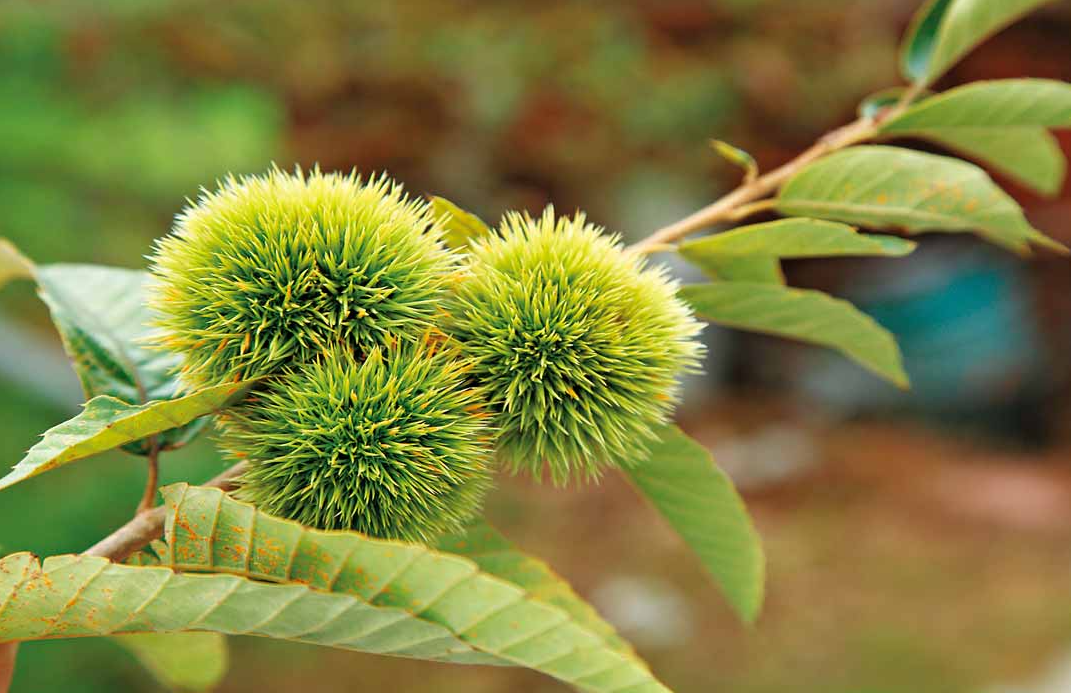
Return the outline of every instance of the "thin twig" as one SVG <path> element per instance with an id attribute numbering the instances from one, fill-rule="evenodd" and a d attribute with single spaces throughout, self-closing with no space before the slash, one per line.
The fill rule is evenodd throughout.
<path id="1" fill-rule="evenodd" d="M 84 555 L 103 556 L 117 562 L 124 560 L 156 538 L 162 535 L 167 508 L 161 506 L 155 508 L 142 510 L 130 521 L 86 551 Z M 18 646 L 17 642 L 0 643 L 0 693 L 9 693 L 15 667 Z M 236 479 L 245 468 L 245 464 L 241 463 L 232 467 L 204 485 L 228 489 L 232 488 Z M 150 465 L 150 478 L 146 493 L 150 505 L 155 493 L 158 464 L 158 448 L 154 439 L 149 457 Z"/>
<path id="2" fill-rule="evenodd" d="M 140 514 L 152 508 L 155 502 L 156 495 L 159 478 L 159 463 L 160 443 L 157 436 L 152 436 L 149 440 L 150 448 L 148 458 L 148 476 L 143 496 L 137 508 L 136 514 Z"/>
<path id="3" fill-rule="evenodd" d="M 153 540 L 161 536 L 163 532 L 166 509 L 164 505 L 143 512 L 83 553 L 87 555 L 107 557 L 116 562 L 121 562 Z M 203 485 L 228 490 L 234 488 L 236 479 L 245 469 L 245 463 L 239 463 Z"/>
<path id="4" fill-rule="evenodd" d="M 0 693 L 8 693 L 13 679 L 18 646 L 17 642 L 0 643 Z"/>
<path id="5" fill-rule="evenodd" d="M 735 209 L 772 193 L 789 178 L 810 163 L 832 152 L 866 140 L 875 135 L 877 131 L 876 123 L 870 118 L 861 118 L 828 134 L 791 161 L 751 181 L 745 183 L 713 203 L 680 220 L 658 230 L 629 248 L 630 252 L 645 254 L 653 251 L 694 232 L 730 218 Z M 905 107 L 898 103 L 897 109 Z"/>

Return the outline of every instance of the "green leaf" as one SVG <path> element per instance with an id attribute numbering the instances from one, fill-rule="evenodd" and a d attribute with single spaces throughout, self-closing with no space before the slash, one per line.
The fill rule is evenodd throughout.
<path id="1" fill-rule="evenodd" d="M 971 83 L 929 98 L 881 125 L 880 132 L 886 135 L 914 137 L 931 141 L 990 165 L 995 169 L 1045 194 L 1054 194 L 1061 188 L 1066 168 L 1065 158 L 1059 146 L 1045 128 L 1071 127 L 1071 84 L 1045 79 L 1010 79 Z"/>
<path id="2" fill-rule="evenodd" d="M 226 639 L 222 634 L 205 632 L 184 632 L 180 633 L 146 633 L 114 636 L 116 641 L 131 652 L 135 657 L 161 684 L 171 690 L 184 691 L 207 691 L 215 687 L 225 676 L 228 665 L 228 653 Z"/>
<path id="3" fill-rule="evenodd" d="M 42 438 L 10 472 L 0 480 L 0 490 L 23 480 L 81 459 L 178 427 L 184 426 L 198 418 L 216 411 L 241 398 L 252 384 L 252 380 L 211 387 L 176 399 L 150 402 L 142 405 L 131 405 L 113 397 L 101 395 L 90 400 L 79 415 L 45 432 Z"/>
<path id="4" fill-rule="evenodd" d="M 34 264 L 24 256 L 20 252 L 15 245 L 5 238 L 0 237 L 0 288 L 13 280 L 23 278 L 33 278 Z"/>
<path id="5" fill-rule="evenodd" d="M 699 267 L 710 277 L 720 280 L 783 284 L 784 279 L 778 259 L 850 255 L 870 255 L 901 256 L 911 252 L 916 245 L 912 242 L 893 237 L 858 234 L 854 227 L 839 223 L 803 218 L 791 218 L 740 227 L 729 231 L 681 243 L 677 249 L 683 257 Z"/>
<path id="6" fill-rule="evenodd" d="M 837 256 L 902 256 L 911 253 L 917 244 L 897 237 L 859 234 L 854 227 L 840 223 L 807 218 L 789 218 L 739 227 L 732 230 L 681 243 L 679 253 L 688 260 L 701 264 L 711 258 L 730 256 L 768 256 L 782 258 L 803 258 Z"/>
<path id="7" fill-rule="evenodd" d="M 152 314 L 146 303 L 145 288 L 150 279 L 146 272 L 103 266 L 57 264 L 38 267 L 36 274 L 40 296 L 47 305 L 88 398 L 107 395 L 134 405 L 177 397 L 178 384 L 173 375 L 182 359 L 179 355 L 150 347 L 147 343 L 152 333 Z M 178 447 L 187 442 L 202 429 L 207 421 L 199 420 L 187 427 L 163 432 L 156 442 L 163 449 Z M 146 454 L 151 446 L 149 441 L 134 441 L 126 449 L 137 454 Z"/>
<path id="8" fill-rule="evenodd" d="M 977 45 L 1031 11 L 1052 0 L 931 0 L 917 12 L 901 46 L 901 71 L 907 80 L 924 85 L 931 83 Z"/>
<path id="9" fill-rule="evenodd" d="M 909 135 L 943 146 L 962 156 L 982 163 L 1045 196 L 1053 196 L 1059 192 L 1065 179 L 1067 165 L 1064 153 L 1055 137 L 1045 129 L 1024 127 L 982 131 L 966 128 L 944 131 L 940 133 L 920 132 Z"/>
<path id="10" fill-rule="evenodd" d="M 710 140 L 711 148 L 728 162 L 743 169 L 745 173 L 745 181 L 750 181 L 757 177 L 758 173 L 758 166 L 753 156 L 748 152 L 726 142 L 715 139 Z"/>
<path id="11" fill-rule="evenodd" d="M 475 215 L 462 209 L 447 199 L 437 196 L 430 196 L 430 202 L 433 214 L 441 220 L 445 230 L 445 239 L 449 247 L 457 249 L 465 248 L 472 239 L 492 234 L 490 227 Z"/>
<path id="12" fill-rule="evenodd" d="M 779 192 L 776 206 L 783 214 L 824 218 L 877 228 L 900 228 L 912 233 L 931 231 L 975 231 L 992 242 L 1020 253 L 1028 253 L 1031 242 L 1065 253 L 1063 246 L 1035 230 L 1026 219 L 1017 203 L 1005 193 L 977 166 L 951 158 L 887 146 L 855 146 L 826 156 L 807 166 L 790 179 Z"/>
<path id="13" fill-rule="evenodd" d="M 702 270 L 705 275 L 715 280 L 784 284 L 785 278 L 778 258 L 766 255 L 711 255 L 704 257 L 689 257 L 682 252 L 690 261 Z"/>
<path id="14" fill-rule="evenodd" d="M 561 609 L 535 599 L 520 587 L 481 571 L 473 561 L 416 545 L 368 538 L 355 533 L 315 531 L 269 516 L 218 491 L 179 484 L 162 489 L 169 509 L 164 566 L 117 565 L 93 556 L 64 556 L 47 559 L 43 565 L 29 554 L 15 554 L 0 561 L 0 641 L 142 632 L 202 631 L 265 636 L 375 653 L 451 662 L 526 666 L 588 691 L 667 692 L 640 660 L 616 650 Z"/>
<path id="15" fill-rule="evenodd" d="M 872 319 L 847 302 L 817 291 L 797 289 L 768 284 L 734 282 L 716 283 L 683 286 L 679 292 L 700 317 L 721 325 L 795 339 L 836 349 L 869 370 L 901 387 L 907 387 L 908 379 L 903 367 L 900 351 L 892 335 Z"/>
<path id="16" fill-rule="evenodd" d="M 742 619 L 753 623 L 761 608 L 764 590 L 765 562 L 760 537 L 754 527 L 743 503 L 731 481 L 715 464 L 708 450 L 673 426 L 666 426 L 644 460 L 625 470 L 634 485 L 673 527 L 696 553 Z"/>
<path id="17" fill-rule="evenodd" d="M 503 579 L 522 588 L 534 599 L 558 607 L 570 615 L 578 624 L 603 638 L 607 644 L 622 653 L 631 656 L 635 654 L 630 644 L 619 636 L 613 627 L 600 617 L 594 608 L 577 594 L 568 583 L 559 576 L 543 561 L 521 552 L 495 529 L 482 520 L 478 520 L 459 533 L 442 537 L 434 545 L 438 550 L 466 557 L 474 561 L 480 569 L 486 573 Z"/>
<path id="18" fill-rule="evenodd" d="M 1012 127 L 1037 126 L 1048 128 L 1071 127 L 1071 84 L 1055 80 L 1039 79 L 1007 79 L 975 82 L 938 94 L 912 106 L 898 116 L 883 123 L 880 128 L 881 133 L 928 131 L 963 128 L 996 129 Z"/>

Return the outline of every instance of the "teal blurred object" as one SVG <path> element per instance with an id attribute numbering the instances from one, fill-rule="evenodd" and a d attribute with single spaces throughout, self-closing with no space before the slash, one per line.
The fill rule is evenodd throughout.
<path id="1" fill-rule="evenodd" d="M 912 384 L 911 390 L 903 393 L 876 380 L 847 364 L 826 359 L 804 376 L 805 389 L 825 402 L 849 413 L 889 408 L 911 410 L 936 419 L 971 421 L 1009 428 L 1028 437 L 1039 435 L 1041 401 L 1055 384 L 1050 376 L 1051 359 L 1038 322 L 1022 261 L 966 242 L 937 240 L 922 244 L 909 263 L 861 261 L 858 281 L 847 297 L 897 336 Z"/>

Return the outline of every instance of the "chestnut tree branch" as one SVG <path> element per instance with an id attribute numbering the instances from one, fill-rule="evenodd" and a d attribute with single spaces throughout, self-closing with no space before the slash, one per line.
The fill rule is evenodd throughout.
<path id="1" fill-rule="evenodd" d="M 116 562 L 121 562 L 153 540 L 162 536 L 166 511 L 166 506 L 159 506 L 140 513 L 124 525 L 84 552 L 85 555 L 100 556 L 108 558 Z M 236 479 L 245 469 L 245 463 L 239 463 L 203 485 L 229 490 L 234 488 Z"/>
<path id="2" fill-rule="evenodd" d="M 682 219 L 659 229 L 647 237 L 629 247 L 630 252 L 644 254 L 655 251 L 694 232 L 720 222 L 731 219 L 737 209 L 772 193 L 789 178 L 809 164 L 825 155 L 871 138 L 877 133 L 877 121 L 872 118 L 861 118 L 851 123 L 832 131 L 791 161 L 738 187 L 720 199 Z M 892 110 L 897 110 L 903 107 L 899 104 Z"/>
<path id="3" fill-rule="evenodd" d="M 154 508 L 143 510 L 127 523 L 84 552 L 87 555 L 106 557 L 115 562 L 121 562 L 153 540 L 162 536 L 166 514 L 166 506 L 159 506 Z M 18 645 L 17 642 L 0 643 L 0 693 L 9 693 L 11 682 L 13 678 Z M 238 476 L 245 470 L 245 463 L 240 463 L 230 468 L 204 485 L 227 490 L 232 489 Z M 154 454 L 150 458 L 150 477 L 154 475 L 158 460 Z M 150 478 L 151 490 L 146 494 L 155 494 L 156 481 Z M 150 505 L 152 500 L 152 495 L 148 495 Z"/>

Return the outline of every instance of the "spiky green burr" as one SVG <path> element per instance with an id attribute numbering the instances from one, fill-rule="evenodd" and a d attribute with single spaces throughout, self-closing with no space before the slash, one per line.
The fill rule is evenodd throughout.
<path id="1" fill-rule="evenodd" d="M 225 414 L 221 445 L 235 457 L 247 461 L 250 468 L 241 476 L 238 494 L 266 512 L 318 528 L 354 530 L 377 537 L 426 542 L 444 531 L 455 530 L 474 515 L 489 484 L 490 433 L 479 395 L 467 382 L 466 365 L 451 348 L 434 351 L 434 345 L 400 345 L 386 348 L 374 347 L 362 362 L 343 349 L 284 373 L 249 401 Z"/>
<path id="2" fill-rule="evenodd" d="M 595 478 L 604 467 L 627 465 L 638 457 L 658 426 L 668 420 L 678 396 L 680 374 L 697 368 L 702 348 L 697 336 L 701 328 L 688 307 L 676 295 L 677 286 L 662 267 L 648 267 L 642 257 L 624 252 L 616 236 L 606 236 L 581 215 L 557 218 L 549 207 L 538 219 L 511 213 L 503 222 L 500 234 L 473 243 L 470 265 L 451 298 L 447 329 L 471 363 L 474 380 L 485 389 L 498 431 L 498 457 L 515 470 L 528 470 L 540 477 L 545 469 L 557 484 L 574 477 Z"/>
<path id="3" fill-rule="evenodd" d="M 184 355 L 183 378 L 189 386 L 206 385 L 269 374 L 293 362 L 305 362 L 339 344 L 365 351 L 397 341 L 417 342 L 431 324 L 456 262 L 441 243 L 442 229 L 423 201 L 407 199 L 400 185 L 384 176 L 367 180 L 351 175 L 272 171 L 263 176 L 228 178 L 213 192 L 206 191 L 178 216 L 173 233 L 158 242 L 151 267 L 156 280 L 151 302 L 158 313 L 163 345 Z"/>

